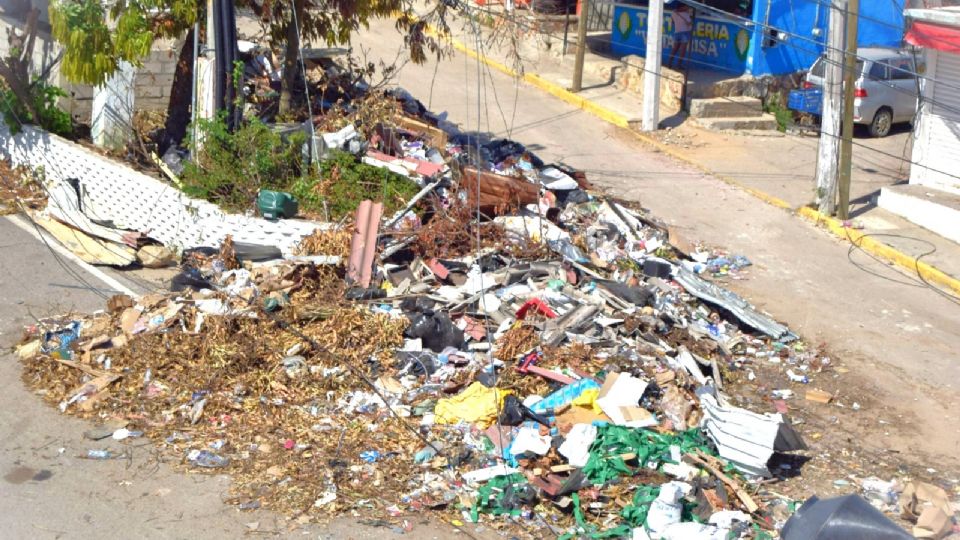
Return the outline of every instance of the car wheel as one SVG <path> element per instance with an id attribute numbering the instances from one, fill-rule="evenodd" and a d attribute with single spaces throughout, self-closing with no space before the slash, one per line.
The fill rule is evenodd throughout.
<path id="1" fill-rule="evenodd" d="M 869 126 L 869 132 L 872 137 L 884 137 L 888 135 L 891 129 L 893 121 L 892 111 L 888 108 L 885 107 L 878 110 Z"/>

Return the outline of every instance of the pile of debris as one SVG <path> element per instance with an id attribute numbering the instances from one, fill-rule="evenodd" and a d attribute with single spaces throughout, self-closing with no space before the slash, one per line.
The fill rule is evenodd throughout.
<path id="1" fill-rule="evenodd" d="M 807 384 L 832 363 L 775 320 L 701 274 L 729 275 L 749 265 L 745 258 L 682 253 L 670 244 L 670 232 L 627 204 L 593 193 L 583 173 L 560 164 L 549 165 L 515 141 L 479 139 L 456 132 L 406 94 L 398 94 L 411 118 L 379 126 L 361 146 L 352 125 L 322 137 L 326 146 L 363 151 L 363 161 L 406 175 L 423 187 L 404 209 L 385 218 L 380 203 L 362 202 L 349 229 L 319 229 L 302 241 L 297 257 L 234 243 L 229 236 L 220 246 L 185 250 L 172 292 L 110 299 L 106 310 L 86 317 L 47 321 L 29 329 L 19 351 L 26 383 L 63 412 L 97 419 L 108 426 L 92 435 L 152 438 L 185 467 L 231 472 L 235 479 L 233 502 L 243 509 L 270 508 L 300 520 L 321 520 L 339 512 L 368 510 L 395 522 L 423 508 L 452 513 L 451 523 L 480 522 L 538 535 L 652 538 L 834 538 L 864 527 L 893 539 L 907 534 L 860 497 L 808 501 L 791 519 L 797 503 L 751 484 L 778 475 L 774 456 L 807 448 L 784 413 L 755 413 L 735 405 L 730 393 L 772 364 L 796 384 Z M 952 508 L 934 487 L 921 484 L 901 496 L 920 531 L 939 538 L 951 529 Z M 810 390 L 807 398 L 830 401 L 830 394 Z M 793 391 L 785 389 L 772 396 L 781 404 Z M 94 447 L 89 457 L 116 457 Z"/>

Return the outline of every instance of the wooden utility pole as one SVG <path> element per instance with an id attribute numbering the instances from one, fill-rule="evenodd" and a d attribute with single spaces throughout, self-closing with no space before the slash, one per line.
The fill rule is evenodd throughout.
<path id="1" fill-rule="evenodd" d="M 576 93 L 581 91 L 582 87 L 583 69 L 585 54 L 586 50 L 587 22 L 590 6 L 590 0 L 581 0 L 580 7 L 580 12 L 578 18 L 577 41 L 577 48 L 575 60 L 575 66 L 572 91 Z"/>
<path id="2" fill-rule="evenodd" d="M 845 220 L 849 218 L 849 201 L 851 178 L 852 156 L 853 118 L 855 82 L 859 74 L 855 73 L 857 60 L 858 24 L 859 0 L 847 0 L 846 39 L 844 65 L 844 103 L 842 133 L 842 142 L 840 150 L 839 195 L 839 204 L 837 210 L 838 219 Z"/>
<path id="3" fill-rule="evenodd" d="M 836 210 L 839 149 L 841 136 L 842 70 L 844 43 L 844 14 L 841 8 L 845 0 L 836 0 L 830 5 L 827 41 L 824 64 L 823 101 L 821 115 L 821 131 L 818 152 L 816 183 L 817 188 L 816 199 L 819 211 L 826 215 L 833 215 Z"/>
<path id="4" fill-rule="evenodd" d="M 642 126 L 642 131 L 657 131 L 659 124 L 660 81 L 662 58 L 662 44 L 664 0 L 650 0 L 647 20 L 646 51 L 644 67 Z"/>

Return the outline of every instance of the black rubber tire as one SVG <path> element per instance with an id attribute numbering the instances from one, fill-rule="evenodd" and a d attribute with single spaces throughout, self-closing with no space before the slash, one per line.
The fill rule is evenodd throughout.
<path id="1" fill-rule="evenodd" d="M 893 115 L 892 110 L 887 107 L 883 107 L 878 110 L 868 127 L 869 133 L 871 137 L 880 138 L 887 136 L 890 132 L 893 124 Z"/>

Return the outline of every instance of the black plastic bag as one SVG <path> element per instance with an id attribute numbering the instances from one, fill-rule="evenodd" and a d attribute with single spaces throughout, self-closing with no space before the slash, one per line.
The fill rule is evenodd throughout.
<path id="1" fill-rule="evenodd" d="M 463 331 L 456 327 L 446 314 L 434 312 L 430 310 L 426 310 L 411 317 L 411 323 L 404 332 L 405 337 L 413 339 L 420 338 L 424 347 L 438 353 L 448 347 L 452 347 L 459 350 L 463 347 L 465 340 Z"/>
<path id="2" fill-rule="evenodd" d="M 194 290 L 213 289 L 215 288 L 213 284 L 204 278 L 198 270 L 194 268 L 184 268 L 180 273 L 174 276 L 171 280 L 170 290 L 174 292 L 179 292 L 190 289 Z"/>

